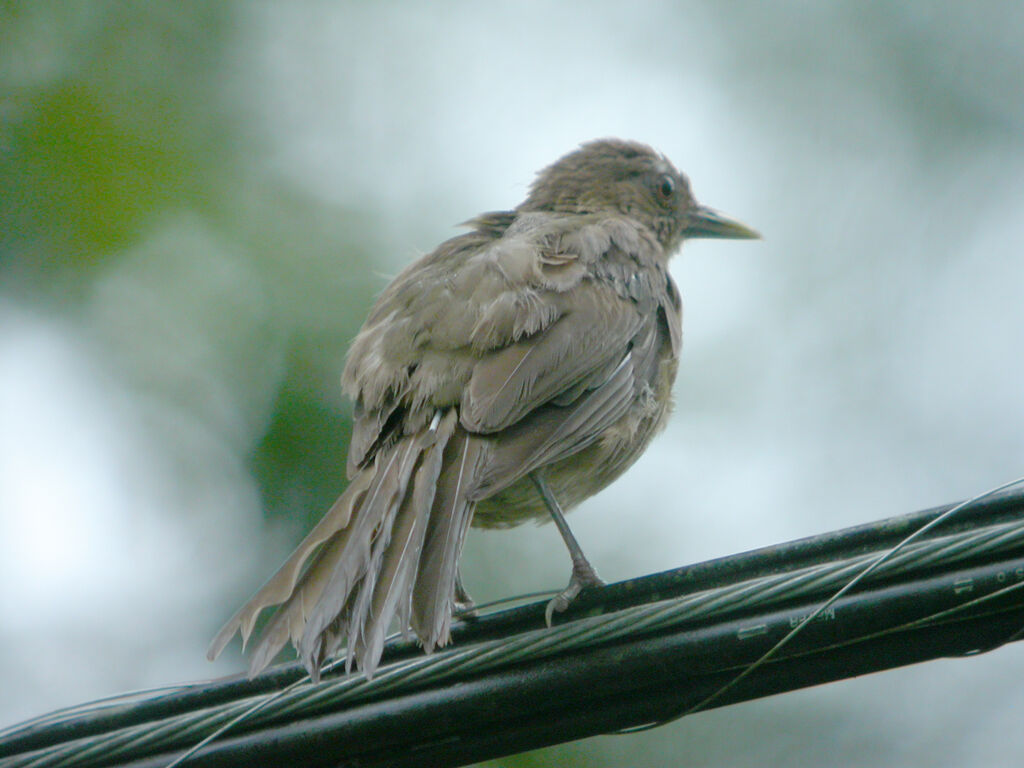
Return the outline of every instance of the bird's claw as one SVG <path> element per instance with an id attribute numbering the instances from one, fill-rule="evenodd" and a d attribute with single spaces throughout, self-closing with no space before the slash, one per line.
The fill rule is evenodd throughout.
<path id="1" fill-rule="evenodd" d="M 457 577 L 455 585 L 455 596 L 453 604 L 453 616 L 460 619 L 470 619 L 478 617 L 479 613 L 476 607 L 476 603 L 462 584 L 461 577 Z"/>
<path id="2" fill-rule="evenodd" d="M 479 617 L 479 613 L 477 609 L 474 601 L 470 600 L 465 602 L 460 601 L 456 601 L 453 606 L 453 616 L 462 620 Z"/>
<path id="3" fill-rule="evenodd" d="M 584 588 L 602 586 L 606 583 L 599 577 L 594 569 L 587 560 L 583 559 L 578 560 L 574 558 L 572 576 L 566 588 L 548 602 L 545 612 L 546 627 L 551 627 L 553 618 L 555 612 L 564 612 Z"/>

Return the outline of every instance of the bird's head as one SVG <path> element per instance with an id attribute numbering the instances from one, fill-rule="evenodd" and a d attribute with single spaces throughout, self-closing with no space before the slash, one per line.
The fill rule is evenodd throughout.
<path id="1" fill-rule="evenodd" d="M 688 179 L 663 156 L 644 144 L 616 139 L 602 139 L 586 143 L 541 171 L 531 188 L 529 196 L 519 207 L 519 211 L 546 211 L 576 213 L 612 212 L 626 215 L 649 227 L 667 251 L 673 250 L 683 239 L 703 237 L 742 239 L 759 238 L 758 233 L 742 224 L 697 203 L 691 192 Z"/>

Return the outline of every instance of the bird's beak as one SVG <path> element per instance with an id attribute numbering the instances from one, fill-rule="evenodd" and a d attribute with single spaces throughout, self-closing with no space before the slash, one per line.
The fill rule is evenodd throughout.
<path id="1" fill-rule="evenodd" d="M 708 208 L 699 205 L 690 210 L 688 223 L 683 230 L 683 238 L 761 239 L 761 234 L 738 221 Z"/>

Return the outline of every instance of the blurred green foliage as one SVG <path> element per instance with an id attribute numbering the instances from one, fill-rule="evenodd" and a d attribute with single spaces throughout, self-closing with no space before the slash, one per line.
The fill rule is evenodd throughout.
<path id="1" fill-rule="evenodd" d="M 376 281 L 366 270 L 374 249 L 372 214 L 324 205 L 269 175 L 261 166 L 261 141 L 246 123 L 229 54 L 245 3 L 6 2 L 0 10 L 0 295 L 86 326 L 135 390 L 174 401 L 170 388 L 189 393 L 176 417 L 210 422 L 210 391 L 223 393 L 222 412 L 249 402 L 242 433 L 222 436 L 248 453 L 269 516 L 286 515 L 302 527 L 304 516 L 316 517 L 343 485 L 343 459 L 350 414 L 337 386 L 345 348 L 371 301 Z"/>

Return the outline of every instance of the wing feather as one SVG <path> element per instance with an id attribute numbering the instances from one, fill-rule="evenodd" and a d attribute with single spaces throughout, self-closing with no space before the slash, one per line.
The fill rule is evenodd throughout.
<path id="1" fill-rule="evenodd" d="M 595 284 L 591 290 L 574 297 L 570 308 L 544 333 L 510 345 L 483 358 L 474 367 L 469 381 L 463 392 L 460 419 L 468 430 L 487 434 L 506 429 L 534 410 L 584 385 L 591 386 L 596 371 L 605 375 L 616 367 L 645 320 L 634 303 L 619 296 L 611 289 Z"/>

